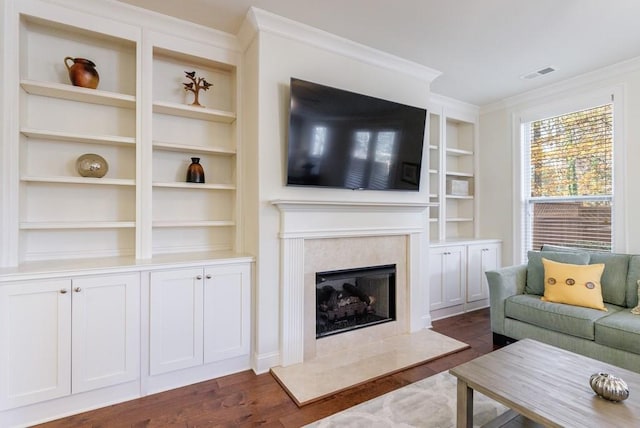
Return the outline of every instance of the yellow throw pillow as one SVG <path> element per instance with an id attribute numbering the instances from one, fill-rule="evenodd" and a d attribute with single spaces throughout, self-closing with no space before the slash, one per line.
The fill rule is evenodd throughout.
<path id="1" fill-rule="evenodd" d="M 578 265 L 561 263 L 542 258 L 545 274 L 544 295 L 541 299 L 547 302 L 561 303 L 597 309 L 607 311 L 603 302 L 601 284 L 601 277 L 604 270 L 604 264 Z"/>

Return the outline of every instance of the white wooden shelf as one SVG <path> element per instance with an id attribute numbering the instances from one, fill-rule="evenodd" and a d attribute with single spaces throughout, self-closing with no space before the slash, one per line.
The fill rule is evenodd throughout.
<path id="1" fill-rule="evenodd" d="M 237 151 L 228 149 L 216 147 L 206 147 L 190 145 L 169 143 L 165 142 L 154 142 L 153 145 L 154 149 L 159 150 L 171 151 L 180 152 L 188 152 L 219 155 L 234 156 Z"/>
<path id="2" fill-rule="evenodd" d="M 51 140 L 84 143 L 120 145 L 126 146 L 131 145 L 135 145 L 136 141 L 134 137 L 128 137 L 105 135 L 94 135 L 74 133 L 28 128 L 24 128 L 20 130 L 22 134 L 30 138 L 50 139 Z"/>
<path id="3" fill-rule="evenodd" d="M 449 176 L 465 177 L 472 178 L 474 177 L 474 174 L 472 173 L 457 171 L 446 171 L 446 175 Z"/>
<path id="4" fill-rule="evenodd" d="M 57 229 L 61 230 L 78 229 L 110 229 L 131 228 L 135 227 L 135 221 L 118 221 L 104 222 L 88 221 L 86 222 L 80 221 L 74 222 L 20 222 L 20 229 L 25 230 L 48 230 Z"/>
<path id="5" fill-rule="evenodd" d="M 200 183 L 178 182 L 154 182 L 152 186 L 156 187 L 171 188 L 192 189 L 220 190 L 235 190 L 237 186 L 228 184 L 214 184 Z"/>
<path id="6" fill-rule="evenodd" d="M 131 109 L 135 108 L 136 101 L 135 96 L 94 89 L 78 87 L 66 84 L 26 80 L 22 80 L 21 85 L 24 90 L 30 94 L 62 99 L 80 102 L 98 104 L 108 106 L 129 108 Z"/>
<path id="7" fill-rule="evenodd" d="M 29 182 L 54 183 L 79 184 L 104 185 L 123 186 L 135 186 L 135 179 L 123 179 L 103 178 L 81 177 L 76 177 L 54 176 L 49 177 L 43 176 L 22 176 L 20 181 Z"/>
<path id="8" fill-rule="evenodd" d="M 475 196 L 471 195 L 455 195 L 447 194 L 446 197 L 448 199 L 452 199 L 469 200 L 473 200 Z"/>
<path id="9" fill-rule="evenodd" d="M 454 148 L 447 148 L 446 151 L 447 155 L 456 156 L 473 156 L 473 151 L 460 149 Z"/>
<path id="10" fill-rule="evenodd" d="M 165 228 L 188 227 L 224 227 L 235 226 L 235 222 L 228 220 L 217 221 L 211 220 L 206 221 L 154 221 L 151 225 L 155 228 Z"/>
<path id="11" fill-rule="evenodd" d="M 153 109 L 154 113 L 158 113 L 208 121 L 227 123 L 233 123 L 236 119 L 236 114 L 232 112 L 212 109 L 208 108 L 168 102 L 158 102 L 153 103 Z"/>

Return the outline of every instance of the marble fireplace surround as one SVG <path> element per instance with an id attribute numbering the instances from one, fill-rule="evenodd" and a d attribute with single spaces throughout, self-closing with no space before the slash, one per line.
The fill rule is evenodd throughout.
<path id="1" fill-rule="evenodd" d="M 348 202 L 300 201 L 277 200 L 272 202 L 280 211 L 281 271 L 282 278 L 281 299 L 281 363 L 283 367 L 303 362 L 329 353 L 334 349 L 343 349 L 364 343 L 415 331 L 430 326 L 426 285 L 426 274 L 423 267 L 428 248 L 428 237 L 425 230 L 428 225 L 427 203 Z M 315 333 L 315 272 L 379 265 L 396 263 L 396 320 L 390 322 L 316 340 Z"/>

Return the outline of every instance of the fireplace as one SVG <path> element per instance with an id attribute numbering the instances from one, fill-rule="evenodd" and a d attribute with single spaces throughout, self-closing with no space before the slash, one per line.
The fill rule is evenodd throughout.
<path id="1" fill-rule="evenodd" d="M 336 351 L 356 348 L 364 344 L 422 329 L 430 325 L 428 298 L 425 288 L 424 258 L 428 252 L 428 204 L 407 202 L 377 202 L 347 201 L 341 202 L 272 200 L 280 211 L 281 267 L 282 284 L 281 295 L 281 327 L 280 358 L 275 364 L 286 366 L 334 354 Z M 348 269 L 361 266 L 381 266 L 395 265 L 395 320 L 316 339 L 316 273 Z"/>
<path id="2" fill-rule="evenodd" d="M 396 294 L 395 290 L 396 274 L 396 264 L 320 272 L 316 273 L 316 339 L 361 328 L 396 320 Z"/>

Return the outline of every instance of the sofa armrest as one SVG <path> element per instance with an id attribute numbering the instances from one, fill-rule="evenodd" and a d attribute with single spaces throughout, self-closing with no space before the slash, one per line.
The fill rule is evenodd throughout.
<path id="1" fill-rule="evenodd" d="M 491 326 L 493 332 L 498 334 L 505 335 L 504 325 L 505 313 L 505 300 L 511 296 L 524 293 L 527 271 L 527 264 L 522 264 L 503 268 L 496 270 L 485 272 L 489 286 Z"/>

